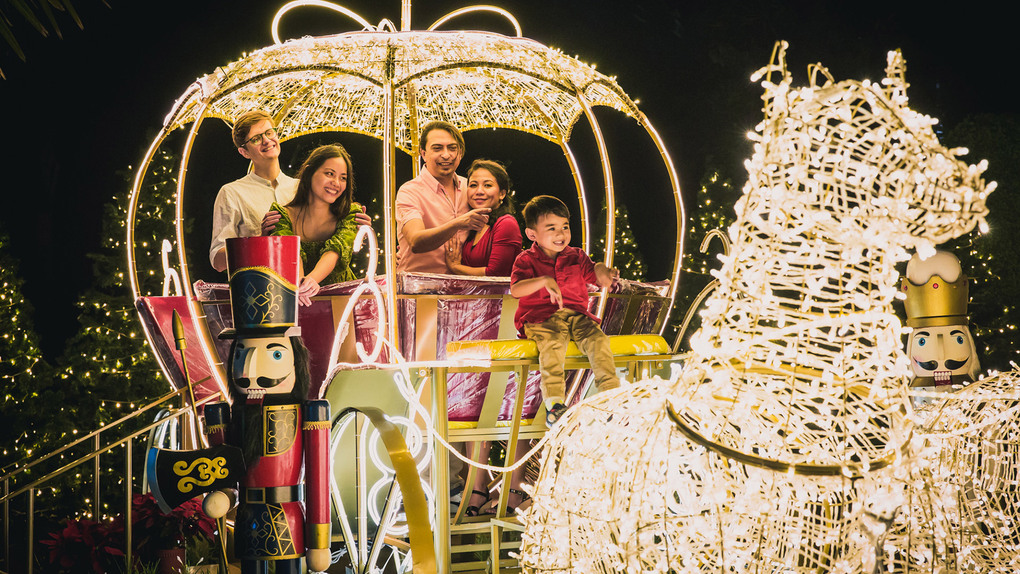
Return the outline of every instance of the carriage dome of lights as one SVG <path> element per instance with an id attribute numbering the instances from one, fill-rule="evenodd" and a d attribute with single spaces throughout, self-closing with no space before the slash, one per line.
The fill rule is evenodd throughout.
<path id="1" fill-rule="evenodd" d="M 284 138 L 338 129 L 384 139 L 385 85 L 392 85 L 395 147 L 413 154 L 417 128 L 432 120 L 445 120 L 464 129 L 507 128 L 531 133 L 553 141 L 568 141 L 572 127 L 584 111 L 583 105 L 612 107 L 634 117 L 639 114 L 634 103 L 611 78 L 599 73 L 591 66 L 533 40 L 487 32 L 443 31 L 363 31 L 320 37 L 306 37 L 276 44 L 252 53 L 199 79 L 181 98 L 165 122 L 171 130 L 195 121 L 199 115 L 233 121 L 241 112 L 260 108 L 275 116 Z"/>

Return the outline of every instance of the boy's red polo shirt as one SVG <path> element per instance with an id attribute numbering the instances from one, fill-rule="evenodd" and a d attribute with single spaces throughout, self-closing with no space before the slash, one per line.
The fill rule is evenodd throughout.
<path id="1" fill-rule="evenodd" d="M 515 261 L 511 276 L 511 286 L 521 280 L 544 276 L 551 276 L 556 280 L 563 297 L 563 307 L 583 313 L 599 324 L 599 319 L 589 312 L 589 284 L 597 285 L 594 262 L 584 251 L 576 247 L 568 246 L 554 259 L 550 258 L 534 243 L 529 249 L 522 252 Z M 533 294 L 520 298 L 514 320 L 515 326 L 522 337 L 524 323 L 542 323 L 560 308 L 550 300 L 547 290 L 541 288 Z"/>

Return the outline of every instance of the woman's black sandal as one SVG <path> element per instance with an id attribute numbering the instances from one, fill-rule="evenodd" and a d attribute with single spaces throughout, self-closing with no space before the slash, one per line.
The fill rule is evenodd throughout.
<path id="1" fill-rule="evenodd" d="M 520 497 L 520 501 L 517 506 L 519 506 L 531 498 L 527 493 L 521 490 L 513 488 L 510 488 L 509 491 L 511 494 L 515 494 Z M 510 515 L 516 514 L 516 508 L 508 505 L 507 510 L 507 514 Z"/>
<path id="2" fill-rule="evenodd" d="M 470 505 L 465 508 L 465 516 L 472 517 L 478 516 L 481 508 L 485 506 L 490 500 L 489 492 L 476 489 L 472 489 L 471 496 L 478 495 L 484 497 L 484 500 L 478 505 Z"/>

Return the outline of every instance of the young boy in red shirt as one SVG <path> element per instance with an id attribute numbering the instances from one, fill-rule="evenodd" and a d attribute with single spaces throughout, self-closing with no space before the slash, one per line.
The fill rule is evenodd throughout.
<path id="1" fill-rule="evenodd" d="M 517 257 L 512 271 L 510 293 L 520 301 L 515 316 L 515 325 L 522 336 L 537 342 L 542 392 L 547 410 L 546 423 L 551 426 L 566 412 L 564 368 L 567 345 L 572 338 L 580 350 L 589 358 L 599 392 L 618 387 L 619 383 L 608 337 L 599 327 L 599 319 L 588 311 L 588 283 L 608 288 L 619 278 L 618 270 L 593 261 L 583 250 L 570 246 L 569 210 L 563 202 L 553 196 L 544 195 L 533 198 L 524 208 L 525 234 L 534 244 Z"/>

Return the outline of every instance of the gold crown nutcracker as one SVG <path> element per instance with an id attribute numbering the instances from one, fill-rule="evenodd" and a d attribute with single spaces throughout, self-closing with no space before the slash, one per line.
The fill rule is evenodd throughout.
<path id="1" fill-rule="evenodd" d="M 297 324 L 297 285 L 300 279 L 299 238 L 295 236 L 232 238 L 226 242 L 233 328 L 224 331 L 219 337 L 233 339 L 226 366 L 232 405 L 222 402 L 205 406 L 206 433 L 213 448 L 231 447 L 243 457 L 243 471 L 231 470 L 229 477 L 204 490 L 209 493 L 202 505 L 209 516 L 220 519 L 237 503 L 233 554 L 241 561 L 242 574 L 266 574 L 271 561 L 277 574 L 296 574 L 301 571 L 301 558 L 305 556 L 308 570 L 325 571 L 330 562 L 330 521 L 328 440 L 330 420 L 329 405 L 326 400 L 307 400 L 309 386 L 308 353 L 300 339 Z M 170 457 L 165 450 L 151 457 L 154 470 L 172 468 Z"/>
<path id="2" fill-rule="evenodd" d="M 951 252 L 938 251 L 931 257 L 923 261 L 916 253 L 907 265 L 907 273 L 900 286 L 905 295 L 905 307 L 908 326 L 913 327 L 908 346 L 908 353 L 914 378 L 911 382 L 911 387 L 947 387 L 976 380 L 980 367 L 975 345 L 968 324 L 967 306 L 969 299 L 968 279 L 963 273 L 958 259 Z"/>

